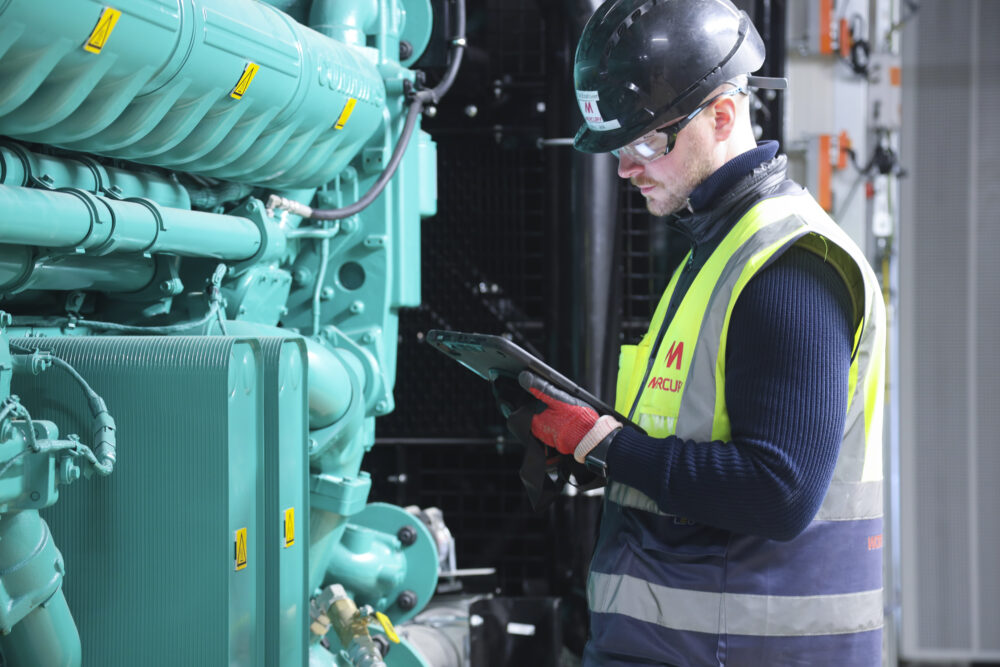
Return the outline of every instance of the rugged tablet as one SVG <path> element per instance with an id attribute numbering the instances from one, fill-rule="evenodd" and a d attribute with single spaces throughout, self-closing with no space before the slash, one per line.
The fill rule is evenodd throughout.
<path id="1" fill-rule="evenodd" d="M 485 379 L 491 380 L 503 374 L 516 379 L 522 370 L 528 370 L 546 380 L 556 387 L 589 404 L 600 414 L 612 415 L 624 424 L 635 425 L 609 405 L 558 372 L 508 339 L 495 335 L 438 330 L 431 330 L 426 333 L 425 341 Z"/>

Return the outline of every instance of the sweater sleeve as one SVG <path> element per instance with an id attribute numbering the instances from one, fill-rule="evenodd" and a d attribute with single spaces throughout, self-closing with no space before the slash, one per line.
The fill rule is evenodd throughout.
<path id="1" fill-rule="evenodd" d="M 733 440 L 729 442 L 697 442 L 672 436 L 662 439 L 645 436 L 630 428 L 622 429 L 608 450 L 609 477 L 638 489 L 655 500 L 662 511 L 715 527 L 782 540 L 790 539 L 806 528 L 820 506 L 833 474 L 846 419 L 847 387 L 853 338 L 850 296 L 846 286 L 833 267 L 811 252 L 793 246 L 749 282 L 734 307 L 727 342 L 726 369 L 726 398 Z"/>

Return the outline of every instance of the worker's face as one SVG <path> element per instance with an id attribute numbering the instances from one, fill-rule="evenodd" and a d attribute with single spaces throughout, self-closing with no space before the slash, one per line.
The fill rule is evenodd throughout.
<path id="1" fill-rule="evenodd" d="M 624 151 L 619 154 L 618 175 L 635 185 L 646 199 L 647 207 L 650 213 L 657 216 L 669 215 L 685 207 L 689 194 L 715 170 L 712 153 L 716 143 L 709 122 L 709 114 L 703 114 L 697 117 L 678 134 L 674 146 L 666 155 L 644 165 L 632 159 Z"/>

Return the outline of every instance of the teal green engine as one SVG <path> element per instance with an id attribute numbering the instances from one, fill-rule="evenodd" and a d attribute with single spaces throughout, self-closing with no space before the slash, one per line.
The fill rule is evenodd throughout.
<path id="1" fill-rule="evenodd" d="M 371 481 L 361 462 L 374 443 L 376 418 L 392 411 L 399 309 L 420 302 L 420 225 L 436 208 L 436 145 L 419 127 L 420 111 L 447 88 L 427 89 L 412 65 L 429 44 L 434 16 L 428 0 L 0 0 L 0 604 L 0 665 L 20 666 L 249 665 L 426 665 L 418 650 L 392 631 L 426 606 L 437 585 L 439 556 L 432 533 L 413 512 L 368 500 Z M 464 45 L 460 28 L 452 46 L 452 79 Z"/>

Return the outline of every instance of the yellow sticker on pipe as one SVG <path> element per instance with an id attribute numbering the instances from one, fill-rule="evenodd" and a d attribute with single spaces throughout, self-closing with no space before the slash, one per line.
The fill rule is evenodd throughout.
<path id="1" fill-rule="evenodd" d="M 353 111 L 357 102 L 357 98 L 349 98 L 335 124 L 334 129 L 339 130 L 343 129 L 343 128 Z"/>
<path id="2" fill-rule="evenodd" d="M 239 80 L 231 92 L 230 97 L 239 101 L 245 93 L 255 76 L 259 70 L 259 65 L 248 61 Z"/>
<path id="3" fill-rule="evenodd" d="M 97 24 L 83 46 L 84 50 L 98 55 L 104 47 L 116 24 L 121 15 L 120 11 L 110 7 L 105 7 L 101 14 Z"/>
<path id="4" fill-rule="evenodd" d="M 294 545 L 295 537 L 295 512 L 294 507 L 284 510 L 284 547 L 287 548 Z"/>
<path id="5" fill-rule="evenodd" d="M 235 532 L 235 570 L 238 571 L 247 567 L 248 561 L 247 538 L 247 528 L 243 527 Z"/>
<path id="6" fill-rule="evenodd" d="M 381 625 L 387 637 L 394 643 L 400 643 L 400 639 L 395 631 L 392 623 L 388 616 L 381 612 L 376 611 L 375 616 Z"/>

